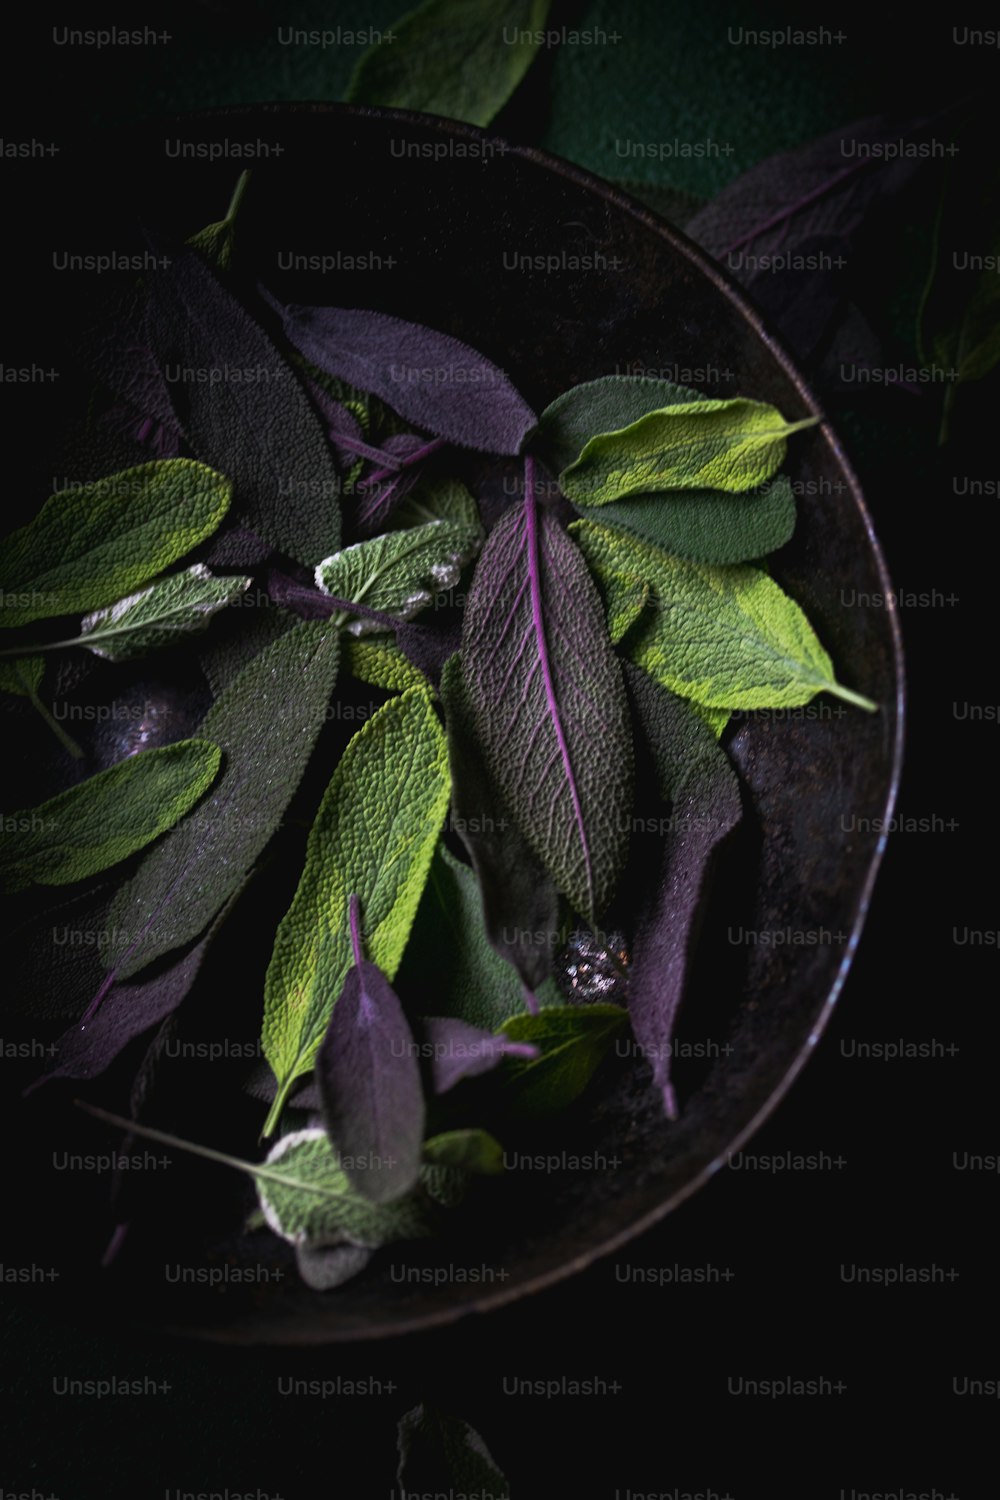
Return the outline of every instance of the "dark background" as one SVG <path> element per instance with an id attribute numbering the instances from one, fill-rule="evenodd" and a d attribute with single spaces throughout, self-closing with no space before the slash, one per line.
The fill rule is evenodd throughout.
<path id="1" fill-rule="evenodd" d="M 994 479 L 995 381 L 971 396 L 958 443 L 938 451 L 939 392 L 882 390 L 840 395 L 828 405 L 862 480 L 897 588 L 941 601 L 901 608 L 909 681 L 909 735 L 900 814 L 958 826 L 892 834 L 859 954 L 817 1055 L 749 1149 L 758 1155 L 824 1151 L 845 1165 L 821 1172 L 721 1173 L 692 1200 L 622 1254 L 499 1314 L 403 1342 L 302 1353 L 214 1349 L 55 1317 L 45 1286 L 0 1287 L 6 1333 L 1 1405 L 8 1432 L 0 1492 L 61 1496 L 231 1490 L 297 1499 L 327 1494 L 388 1495 L 393 1480 L 395 1420 L 420 1399 L 438 1400 L 477 1426 L 519 1495 L 708 1492 L 739 1497 L 911 1491 L 969 1498 L 996 1492 L 987 1398 L 953 1395 L 952 1377 L 1000 1378 L 996 1341 L 996 1174 L 955 1170 L 953 1154 L 998 1152 L 992 1026 L 997 994 L 997 948 L 956 945 L 952 929 L 998 929 L 992 850 L 997 723 L 957 718 L 954 705 L 996 701 L 990 498 L 955 496 L 955 477 Z M 546 52 L 498 124 L 513 139 L 535 143 L 608 177 L 670 190 L 679 205 L 705 200 L 757 161 L 867 114 L 927 115 L 997 87 L 1000 53 L 953 43 L 950 22 L 803 19 L 789 7 L 631 3 L 557 9 L 550 23 L 602 27 L 620 42 Z M 59 139 L 76 128 L 228 103 L 341 97 L 357 50 L 278 47 L 276 26 L 388 26 L 397 5 L 277 7 L 219 2 L 131 14 L 121 24 L 169 31 L 170 44 L 140 49 L 57 49 L 50 36 L 62 16 L 23 15 L 7 49 L 3 136 Z M 929 252 L 935 194 L 930 185 L 870 273 L 893 348 L 913 359 L 912 327 Z M 44 165 L 4 159 L 6 297 L 45 351 L 47 307 L 25 301 L 32 194 L 45 195 Z M 170 1391 L 133 1401 L 56 1398 L 53 1377 L 152 1376 Z M 597 1378 L 622 1387 L 601 1400 L 504 1397 L 503 1376 Z M 842 1380 L 842 1395 L 770 1401 L 728 1395 L 729 1376 Z M 785 49 L 730 45 L 727 29 L 792 25 L 843 29 L 843 42 Z M 279 1396 L 278 1378 L 339 1375 L 381 1380 L 382 1395 L 333 1401 Z M 958 1276 L 928 1286 L 859 1286 L 841 1281 L 843 1265 L 939 1267 Z M 616 139 L 730 142 L 731 153 L 658 162 L 621 159 Z M 628 1267 L 728 1267 L 733 1278 L 706 1285 L 620 1285 Z M 7 452 L 24 441 L 25 422 L 45 423 L 44 390 L 3 390 Z M 958 1048 L 928 1061 L 845 1057 L 857 1042 L 902 1040 Z M 987 109 L 969 151 L 989 170 L 997 138 Z M 117 19 L 103 15 L 66 24 L 103 27 Z"/>

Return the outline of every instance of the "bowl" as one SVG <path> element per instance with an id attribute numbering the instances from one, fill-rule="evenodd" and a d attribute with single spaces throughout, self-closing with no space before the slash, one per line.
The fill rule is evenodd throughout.
<path id="1" fill-rule="evenodd" d="M 162 1246 L 137 1240 L 93 1286 L 93 1304 L 202 1338 L 288 1345 L 367 1339 L 424 1329 L 534 1294 L 626 1244 L 698 1190 L 753 1134 L 786 1093 L 820 1039 L 860 938 L 897 788 L 903 719 L 903 670 L 895 610 L 850 607 L 857 594 L 889 595 L 891 587 L 861 492 L 836 434 L 825 421 L 792 444 L 787 469 L 800 493 L 795 537 L 769 563 L 776 579 L 804 607 L 844 680 L 882 705 L 872 716 L 822 697 L 803 710 L 738 718 L 724 740 L 742 781 L 746 818 L 715 870 L 679 1032 L 705 1039 L 700 1055 L 677 1060 L 680 1119 L 665 1121 L 645 1062 L 629 1055 L 602 1070 L 582 1106 L 544 1133 L 544 1152 L 567 1157 L 565 1170 L 510 1172 L 478 1193 L 457 1217 L 454 1238 L 380 1251 L 363 1274 L 332 1293 L 316 1293 L 288 1274 L 225 1287 L 225 1295 L 164 1282 Z M 285 301 L 374 307 L 454 334 L 506 369 L 536 411 L 574 383 L 613 372 L 654 374 L 697 386 L 713 396 L 751 395 L 796 418 L 820 409 L 781 343 L 725 273 L 678 231 L 611 186 L 568 163 L 457 123 L 409 113 L 323 104 L 237 108 L 140 128 L 104 139 L 100 181 L 69 185 L 75 158 L 66 159 L 67 189 L 93 233 L 113 221 L 123 236 L 150 222 L 180 238 L 222 213 L 239 169 L 254 170 L 239 222 L 240 262 Z M 260 1265 L 262 1237 L 218 1234 L 203 1248 L 206 1265 Z M 457 1265 L 496 1270 L 475 1280 L 455 1275 Z"/>

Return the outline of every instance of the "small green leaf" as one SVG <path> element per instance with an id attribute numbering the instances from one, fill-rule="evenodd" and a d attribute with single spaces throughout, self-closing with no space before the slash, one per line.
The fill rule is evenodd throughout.
<path id="1" fill-rule="evenodd" d="M 623 429 L 592 436 L 578 459 L 559 475 L 561 488 L 574 503 L 600 505 L 634 494 L 675 490 L 716 489 L 737 493 L 755 489 L 773 476 L 784 461 L 789 435 L 817 424 L 819 416 L 788 423 L 772 405 L 737 398 L 682 403 L 652 412 Z"/>
<path id="2" fill-rule="evenodd" d="M 650 586 L 651 598 L 643 620 L 629 636 L 628 655 L 664 686 L 704 707 L 729 710 L 801 706 L 824 690 L 874 712 L 876 705 L 836 682 L 831 662 L 802 611 L 766 573 L 747 565 L 722 568 L 688 562 L 588 521 L 579 521 L 569 528 L 593 571 L 613 590 L 623 577 L 640 578 Z"/>
<path id="3" fill-rule="evenodd" d="M 410 1194 L 387 1205 L 376 1205 L 354 1193 L 324 1131 L 312 1128 L 290 1133 L 276 1142 L 263 1163 L 250 1162 L 116 1115 L 77 1099 L 77 1106 L 106 1123 L 133 1134 L 243 1172 L 254 1179 L 264 1220 L 275 1233 L 295 1246 L 312 1248 L 342 1244 L 376 1248 L 395 1239 L 423 1237 L 432 1231 L 435 1207 L 422 1183 Z"/>
<path id="4" fill-rule="evenodd" d="M 59 885 L 81 880 L 120 862 L 172 827 L 199 799 L 217 776 L 221 761 L 220 748 L 204 740 L 194 739 L 136 754 L 36 807 L 4 815 L 0 824 L 0 881 L 6 890 L 18 890 L 32 884 Z"/>
<path id="5" fill-rule="evenodd" d="M 486 1030 L 496 1031 L 510 1014 L 523 1006 L 522 986 L 516 970 L 493 949 L 486 936 L 479 884 L 471 868 L 457 860 L 441 841 L 436 849 L 399 978 L 400 994 L 415 996 L 421 1010 L 442 1016 L 452 1016 Z"/>
<path id="6" fill-rule="evenodd" d="M 204 628 L 213 614 L 232 603 L 250 586 L 251 578 L 215 577 L 200 563 L 184 571 L 164 578 L 106 608 L 87 615 L 82 622 L 79 643 L 103 658 L 113 661 L 125 661 L 174 643 L 177 638 Z"/>
<path id="7" fill-rule="evenodd" d="M 405 1413 L 398 1425 L 399 1462 L 396 1476 L 400 1500 L 417 1500 L 421 1497 L 448 1496 L 455 1500 L 510 1500 L 511 1491 L 508 1481 L 493 1459 L 481 1435 L 465 1421 L 428 1405 L 422 1404 Z"/>
<path id="8" fill-rule="evenodd" d="M 482 527 L 478 505 L 466 486 L 451 476 L 423 478 L 393 511 L 390 520 L 391 529 L 416 526 L 438 520 L 444 520 L 460 524 L 481 535 Z"/>
<path id="9" fill-rule="evenodd" d="M 225 272 L 230 268 L 235 232 L 235 222 L 241 201 L 250 176 L 247 170 L 240 174 L 226 215 L 223 220 L 211 223 L 190 237 L 186 243 L 199 251 L 216 270 Z"/>
<path id="10" fill-rule="evenodd" d="M 458 1129 L 439 1134 L 426 1140 L 423 1149 L 424 1161 L 430 1164 L 447 1167 L 478 1175 L 496 1175 L 504 1170 L 503 1147 L 490 1133 L 480 1129 Z"/>
<path id="11" fill-rule="evenodd" d="M 325 1132 L 320 1129 L 307 1129 L 284 1135 L 270 1150 L 263 1168 L 254 1168 L 260 1205 L 271 1230 L 292 1244 L 317 1246 L 346 1243 L 373 1249 L 394 1240 L 421 1237 L 429 1232 L 427 1203 L 418 1189 L 387 1204 L 376 1204 L 354 1191 Z"/>
<path id="12" fill-rule="evenodd" d="M 345 660 L 350 673 L 359 680 L 389 691 L 401 691 L 416 686 L 431 694 L 434 690 L 429 680 L 406 656 L 391 637 L 380 636 L 371 638 L 348 640 Z"/>
<path id="13" fill-rule="evenodd" d="M 486 126 L 509 99 L 536 55 L 539 33 L 545 26 L 550 0 L 426 0 L 419 8 L 405 15 L 391 27 L 391 35 L 362 57 L 349 83 L 346 102 L 415 110 Z"/>
<path id="14" fill-rule="evenodd" d="M 115 474 L 78 489 L 64 490 L 50 497 L 33 521 L 0 542 L 0 576 L 3 580 L 1 626 L 17 626 L 39 619 L 92 610 L 114 603 L 194 548 L 217 528 L 229 506 L 230 483 L 217 472 L 193 460 L 177 458 L 154 462 Z"/>
<path id="15" fill-rule="evenodd" d="M 265 985 L 264 1050 L 279 1086 L 264 1132 L 271 1133 L 294 1081 L 311 1070 L 352 959 L 348 917 L 348 896 L 358 896 L 368 957 L 391 982 L 397 972 L 417 909 L 448 802 L 450 782 L 446 741 L 428 695 L 416 687 L 385 703 L 349 742 L 324 796 L 308 840 L 304 871 L 291 905 L 279 927 Z"/>
<path id="16" fill-rule="evenodd" d="M 502 1065 L 510 1108 L 521 1114 L 534 1115 L 561 1110 L 574 1101 L 584 1090 L 607 1053 L 617 1033 L 627 1022 L 627 1012 L 620 1007 L 606 1004 L 544 1007 L 536 1014 L 521 1012 L 506 1020 L 501 1029 L 511 1041 L 533 1043 L 542 1054 L 534 1060 L 508 1059 Z"/>
<path id="17" fill-rule="evenodd" d="M 479 530 L 460 523 L 438 520 L 402 531 L 390 532 L 355 544 L 323 560 L 315 570 L 316 585 L 326 593 L 408 620 L 432 602 L 436 594 L 456 584 L 463 564 L 477 551 L 480 541 Z M 384 625 L 361 616 L 351 619 L 345 612 L 332 617 L 335 624 L 345 623 L 348 633 L 358 636 L 384 631 Z"/>

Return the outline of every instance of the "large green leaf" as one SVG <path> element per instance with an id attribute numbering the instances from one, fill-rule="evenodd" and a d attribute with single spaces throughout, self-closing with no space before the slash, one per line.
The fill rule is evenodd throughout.
<path id="1" fill-rule="evenodd" d="M 627 1012 L 620 1007 L 607 1004 L 543 1007 L 537 1014 L 519 1013 L 506 1020 L 501 1029 L 511 1041 L 533 1043 L 541 1054 L 533 1060 L 525 1061 L 510 1059 L 503 1064 L 508 1106 L 518 1114 L 533 1115 L 559 1111 L 567 1106 L 583 1092 L 627 1019 Z"/>
<path id="2" fill-rule="evenodd" d="M 228 508 L 231 490 L 227 479 L 204 465 L 189 459 L 177 458 L 148 463 L 76 489 L 60 491 L 49 499 L 33 521 L 0 542 L 0 579 L 3 584 L 1 626 L 23 625 L 34 620 L 99 608 L 117 601 L 194 548 L 217 528 Z"/>
<path id="3" fill-rule="evenodd" d="M 37 806 L 0 817 L 0 882 L 6 890 L 18 890 L 31 884 L 62 885 L 87 878 L 123 860 L 171 828 L 198 801 L 216 777 L 222 757 L 218 746 L 203 739 L 193 739 L 138 753 Z"/>
<path id="4" fill-rule="evenodd" d="M 664 686 L 704 707 L 717 709 L 794 707 L 807 703 L 818 693 L 825 690 L 872 711 L 876 705 L 835 681 L 832 663 L 801 609 L 766 573 L 747 565 L 722 568 L 688 562 L 589 521 L 575 522 L 570 529 L 593 571 L 612 589 L 624 587 L 622 579 L 640 580 L 650 588 L 650 602 L 643 619 L 628 635 L 628 655 Z"/>
<path id="5" fill-rule="evenodd" d="M 436 594 L 456 584 L 463 564 L 476 553 L 480 540 L 480 528 L 457 522 L 438 520 L 404 530 L 390 532 L 350 546 L 320 562 L 315 571 L 316 584 L 325 594 L 365 605 L 399 618 L 409 619 L 434 601 Z M 349 620 L 346 629 L 356 637 L 384 631 L 384 625 L 361 616 L 351 619 L 344 611 L 332 618 L 339 624 Z"/>
<path id="6" fill-rule="evenodd" d="M 79 644 L 110 661 L 125 661 L 174 643 L 180 637 L 204 628 L 215 613 L 234 602 L 250 586 L 250 577 L 216 577 L 199 563 L 187 569 L 157 581 L 141 591 L 85 616 L 82 622 Z"/>
<path id="7" fill-rule="evenodd" d="M 368 957 L 392 981 L 400 962 L 419 903 L 448 802 L 450 783 L 446 740 L 427 694 L 417 687 L 385 703 L 350 741 L 328 786 L 309 837 L 303 874 L 289 910 L 279 926 L 266 980 L 263 1045 L 279 1086 L 264 1132 L 271 1133 L 295 1079 L 310 1071 L 352 961 L 348 914 L 349 896 L 358 896 Z"/>

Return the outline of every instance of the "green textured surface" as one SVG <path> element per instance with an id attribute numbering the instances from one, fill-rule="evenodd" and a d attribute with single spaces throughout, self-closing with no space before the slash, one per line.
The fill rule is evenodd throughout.
<path id="1" fill-rule="evenodd" d="M 236 600 L 249 586 L 251 578 L 214 577 L 203 565 L 198 564 L 160 580 L 141 591 L 86 616 L 81 625 L 81 644 L 100 656 L 113 661 L 124 661 L 175 643 L 179 637 L 204 629 L 213 615 Z"/>
<path id="2" fill-rule="evenodd" d="M 190 551 L 215 530 L 229 507 L 230 485 L 224 477 L 194 460 L 175 458 L 128 469 L 78 489 L 62 490 L 49 498 L 33 521 L 0 543 L 0 579 L 5 593 L 0 625 L 11 626 L 112 604 Z"/>
<path id="3" fill-rule="evenodd" d="M 768 575 L 747 565 L 725 568 L 690 563 L 589 522 L 575 522 L 570 530 L 595 573 L 617 579 L 630 573 L 650 584 L 652 594 L 648 620 L 631 636 L 629 656 L 670 690 L 710 708 L 753 709 L 800 706 L 835 685 L 833 666 L 801 609 Z"/>
<path id="4" fill-rule="evenodd" d="M 331 596 L 367 606 L 399 618 L 410 619 L 433 602 L 436 595 L 457 583 L 463 565 L 476 553 L 480 539 L 479 528 L 452 521 L 436 520 L 401 531 L 392 531 L 352 545 L 319 562 L 315 574 L 317 586 Z M 377 622 L 343 612 L 333 617 L 336 624 L 347 622 L 347 631 L 357 636 L 378 633 L 382 628 Z"/>
<path id="5" fill-rule="evenodd" d="M 352 959 L 347 899 L 358 896 L 366 956 L 392 981 L 400 964 L 448 804 L 450 781 L 445 737 L 427 694 L 416 687 L 383 705 L 349 743 L 332 777 L 309 835 L 304 870 L 293 901 L 279 927 L 265 985 L 263 1048 L 280 1086 L 268 1123 L 276 1119 L 288 1085 L 311 1069 Z"/>
<path id="6" fill-rule="evenodd" d="M 694 489 L 718 489 L 741 494 L 765 484 L 784 462 L 788 437 L 802 426 L 815 424 L 815 417 L 799 423 L 787 422 L 773 406 L 739 397 L 731 400 L 687 402 L 652 412 L 624 428 L 592 437 L 576 462 L 560 475 L 560 486 L 571 501 L 599 506 L 627 495 Z"/>
<path id="7" fill-rule="evenodd" d="M 779 475 L 753 493 L 733 496 L 714 491 L 633 496 L 598 507 L 578 506 L 582 517 L 618 529 L 696 563 L 731 564 L 759 559 L 785 545 L 794 531 L 796 512 L 795 499 L 789 480 Z"/>
<path id="8" fill-rule="evenodd" d="M 0 834 L 0 882 L 6 890 L 18 890 L 31 884 L 62 885 L 86 878 L 114 865 L 139 850 L 177 823 L 208 789 L 218 773 L 222 754 L 216 745 L 202 739 L 192 739 L 133 755 L 40 805 L 3 816 Z"/>
<path id="9" fill-rule="evenodd" d="M 419 687 L 433 695 L 433 689 L 429 680 L 406 656 L 391 637 L 382 636 L 373 638 L 345 640 L 345 665 L 352 676 L 359 680 L 389 691 L 403 691 L 410 687 Z"/>
<path id="10" fill-rule="evenodd" d="M 156 917 L 134 949 L 126 938 L 111 955 L 122 978 L 200 934 L 237 888 L 277 828 L 300 779 L 324 719 L 339 665 L 339 641 L 326 622 L 299 625 L 261 652 L 218 697 L 200 725 L 200 732 L 223 747 L 224 768 L 211 796 L 193 817 L 183 821 L 167 841 L 145 858 L 133 879 L 120 891 L 112 909 L 111 926 L 125 933 L 140 931 L 156 912 Z"/>
<path id="11" fill-rule="evenodd" d="M 620 1007 L 604 1004 L 544 1007 L 535 1015 L 520 1012 L 503 1023 L 502 1031 L 513 1041 L 534 1043 L 541 1054 L 529 1062 L 509 1059 L 503 1064 L 506 1088 L 506 1104 L 512 1113 L 531 1116 L 558 1111 L 566 1107 L 583 1092 L 606 1055 L 617 1032 L 627 1023 L 627 1012 Z"/>

